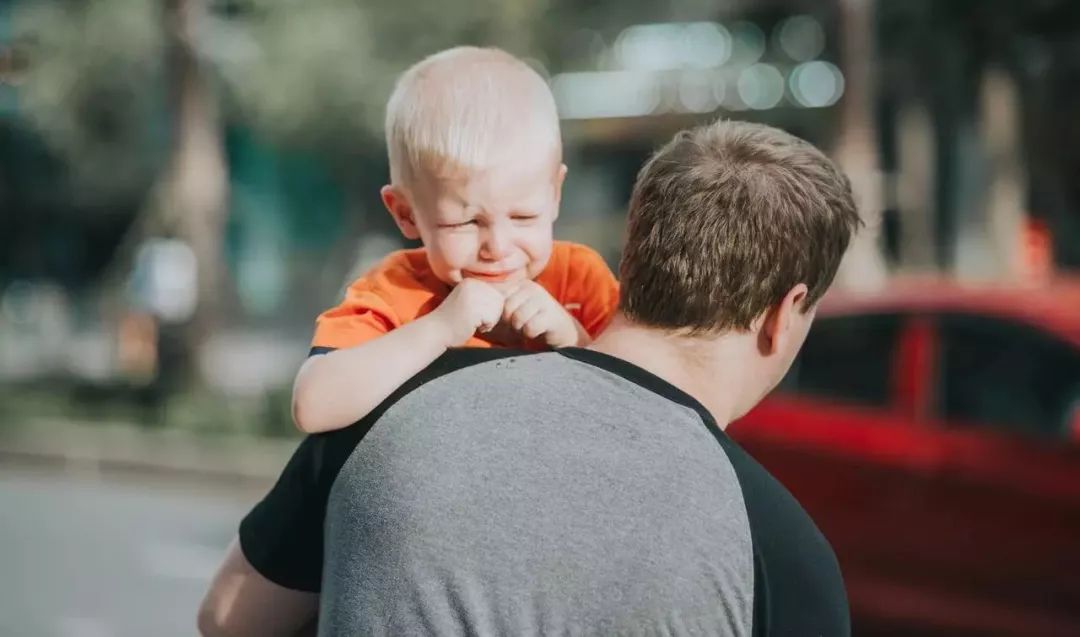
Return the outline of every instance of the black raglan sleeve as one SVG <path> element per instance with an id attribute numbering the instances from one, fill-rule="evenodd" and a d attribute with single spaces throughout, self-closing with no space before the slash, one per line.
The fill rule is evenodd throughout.
<path id="1" fill-rule="evenodd" d="M 738 445 L 714 428 L 713 432 L 727 453 L 740 482 L 749 518 L 754 548 L 755 582 L 753 635 L 765 637 L 785 635 L 823 635 L 831 637 L 851 637 L 850 613 L 846 591 L 839 565 L 833 549 L 809 516 L 789 491 Z"/>
<path id="2" fill-rule="evenodd" d="M 302 441 L 271 490 L 241 521 L 239 531 L 240 547 L 247 560 L 264 577 L 286 588 L 317 593 L 320 588 L 323 547 L 323 524 L 329 492 L 340 466 L 335 457 L 346 448 L 350 453 L 360 439 L 352 429 L 363 426 L 359 423 L 351 428 L 332 433 L 310 436 Z"/>
<path id="3" fill-rule="evenodd" d="M 448 352 L 404 384 L 370 414 L 352 426 L 332 432 L 308 436 L 299 445 L 272 489 L 241 521 L 239 531 L 240 548 L 248 562 L 264 577 L 286 588 L 319 593 L 321 586 L 326 510 L 330 491 L 342 467 L 366 434 L 389 407 L 425 382 L 468 366 L 525 352 L 503 349 L 456 349 Z"/>

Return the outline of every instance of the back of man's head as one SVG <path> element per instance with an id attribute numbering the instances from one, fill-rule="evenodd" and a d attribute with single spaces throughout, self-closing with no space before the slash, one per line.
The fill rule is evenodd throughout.
<path id="1" fill-rule="evenodd" d="M 629 319 L 641 325 L 696 334 L 714 334 L 733 329 L 744 330 L 801 282 L 810 289 L 802 306 L 805 311 L 815 305 L 832 282 L 852 234 L 861 224 L 847 178 L 820 150 L 793 135 L 765 125 L 733 121 L 720 121 L 680 133 L 652 156 L 639 173 L 630 204 L 627 239 L 620 266 L 621 290 L 620 309 Z"/>

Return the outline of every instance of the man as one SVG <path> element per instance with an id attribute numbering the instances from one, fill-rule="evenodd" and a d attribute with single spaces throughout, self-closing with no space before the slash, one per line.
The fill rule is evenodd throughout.
<path id="1" fill-rule="evenodd" d="M 538 354 L 510 351 L 460 350 L 448 352 L 353 427 L 304 440 L 271 493 L 242 521 L 239 534 L 199 613 L 205 635 L 290 634 L 311 621 L 319 604 L 319 631 L 325 635 L 382 634 L 600 634 L 845 635 L 850 633 L 847 602 L 835 556 L 824 538 L 789 493 L 722 432 L 728 423 L 745 413 L 779 382 L 797 353 L 858 221 L 848 181 L 818 149 L 781 131 L 760 125 L 726 121 L 680 133 L 645 164 L 633 190 L 622 262 L 619 313 L 588 349 L 569 348 Z"/>

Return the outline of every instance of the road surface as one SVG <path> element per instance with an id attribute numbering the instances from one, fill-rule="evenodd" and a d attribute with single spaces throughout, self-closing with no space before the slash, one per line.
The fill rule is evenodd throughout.
<path id="1" fill-rule="evenodd" d="M 258 499 L 265 485 L 234 487 L 224 482 L 195 481 L 144 475 L 105 476 L 94 470 L 77 471 L 5 466 L 0 459 L 0 635 L 10 637 L 166 637 L 195 635 L 195 611 L 207 584 L 242 515 Z"/>

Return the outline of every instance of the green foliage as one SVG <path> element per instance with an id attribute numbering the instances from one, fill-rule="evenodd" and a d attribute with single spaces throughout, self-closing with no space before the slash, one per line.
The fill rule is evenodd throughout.
<path id="1" fill-rule="evenodd" d="M 106 200 L 146 186 L 151 180 L 161 155 L 161 135 L 155 136 L 154 129 L 160 121 L 162 104 L 161 79 L 163 43 L 160 12 L 154 3 L 123 0 L 96 0 L 92 2 L 24 1 L 14 5 L 13 26 L 15 40 L 25 47 L 29 67 L 19 91 L 20 110 L 54 151 L 68 162 L 73 187 L 78 198 Z"/>
<path id="2" fill-rule="evenodd" d="M 246 11 L 235 17 L 210 16 L 200 41 L 222 75 L 237 108 L 270 135 L 287 140 L 315 141 L 333 145 L 381 136 L 384 106 L 396 76 L 409 65 L 436 50 L 460 44 L 499 45 L 525 56 L 531 52 L 534 27 L 546 5 L 546 0 L 533 0 L 436 3 L 425 0 L 404 0 L 363 3 L 346 0 L 310 0 L 304 3 L 285 0 L 251 0 Z"/>
<path id="3" fill-rule="evenodd" d="M 248 124 L 273 141 L 346 152 L 357 145 L 381 138 L 384 105 L 398 73 L 425 55 L 456 44 L 500 45 L 520 55 L 533 54 L 536 28 L 549 0 L 484 1 L 439 3 L 422 0 L 359 2 L 348 0 L 252 0 L 242 1 L 178 0 L 191 13 L 187 38 L 204 67 L 217 80 L 232 119 Z M 67 160 L 79 196 L 106 198 L 149 185 L 167 153 L 170 91 L 168 87 L 165 0 L 93 0 L 23 0 L 14 6 L 14 36 L 25 45 L 29 65 L 19 96 L 21 110 L 54 151 Z"/>

